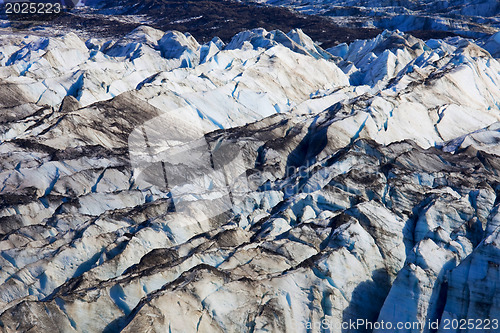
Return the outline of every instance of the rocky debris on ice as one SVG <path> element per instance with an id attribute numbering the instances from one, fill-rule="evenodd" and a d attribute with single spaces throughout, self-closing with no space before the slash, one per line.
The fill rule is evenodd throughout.
<path id="1" fill-rule="evenodd" d="M 361 27 L 376 27 L 382 29 L 411 31 L 446 32 L 456 33 L 463 36 L 476 37 L 483 37 L 498 31 L 500 27 L 498 19 L 500 12 L 500 6 L 496 0 L 488 0 L 477 2 L 472 2 L 465 0 L 453 1 L 453 3 L 433 0 L 413 1 L 372 1 L 348 0 L 320 0 L 316 1 L 296 0 L 241 0 L 247 3 L 258 3 L 289 8 L 305 14 L 326 16 L 338 25 L 355 29 Z"/>
<path id="2" fill-rule="evenodd" d="M 11 35 L 5 51 L 13 63 L 2 62 L 0 88 L 0 331 L 5 332 L 31 331 L 108 332 L 168 331 L 244 332 L 261 331 L 288 332 L 321 331 L 316 327 L 325 321 L 336 327 L 347 320 L 420 321 L 440 319 L 499 318 L 498 268 L 499 184 L 498 142 L 500 65 L 486 50 L 463 38 L 423 41 L 399 32 L 385 32 L 373 40 L 355 42 L 324 51 L 298 30 L 287 34 L 257 30 L 240 33 L 227 46 L 217 39 L 201 46 L 188 35 L 143 27 L 115 42 L 94 40 L 84 43 L 75 35 L 43 39 L 28 37 L 25 43 Z M 76 78 L 78 89 L 53 88 L 51 100 L 35 95 L 45 73 L 62 85 Z M 72 66 L 58 64 L 61 54 L 79 54 Z"/>

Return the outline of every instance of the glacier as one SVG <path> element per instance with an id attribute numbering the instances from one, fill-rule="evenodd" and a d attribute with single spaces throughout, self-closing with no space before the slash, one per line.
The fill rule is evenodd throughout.
<path id="1" fill-rule="evenodd" d="M 263 4 L 278 7 L 288 8 L 307 15 L 319 15 L 327 17 L 340 26 L 354 28 L 369 28 L 373 27 L 392 30 L 398 29 L 403 31 L 416 33 L 424 31 L 433 32 L 445 32 L 475 38 L 486 37 L 499 30 L 500 24 L 498 17 L 500 13 L 500 4 L 495 0 L 473 1 L 462 0 L 444 1 L 429 0 L 415 1 L 374 1 L 350 0 L 238 0 L 245 3 Z"/>
<path id="2" fill-rule="evenodd" d="M 115 40 L 82 37 L 74 33 L 59 35 L 28 34 L 1 27 L 0 46 L 0 332 L 436 332 L 428 326 L 397 329 L 342 328 L 348 321 L 424 323 L 451 320 L 492 320 L 500 318 L 498 279 L 500 213 L 499 186 L 500 72 L 497 34 L 478 41 L 461 37 L 423 40 L 397 30 L 386 30 L 376 37 L 324 49 L 298 28 L 286 33 L 259 29 L 243 31 L 226 43 L 217 37 L 202 45 L 191 34 L 142 26 Z M 445 330 L 441 325 L 439 332 L 476 332 L 472 329 Z"/>

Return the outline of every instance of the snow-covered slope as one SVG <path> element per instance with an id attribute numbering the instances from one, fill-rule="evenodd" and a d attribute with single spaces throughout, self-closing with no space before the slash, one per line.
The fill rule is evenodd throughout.
<path id="1" fill-rule="evenodd" d="M 309 332 L 321 332 L 326 324 L 332 333 L 343 332 L 341 323 L 361 319 L 373 322 L 426 322 L 438 319 L 500 319 L 498 280 L 499 184 L 500 64 L 491 54 L 471 41 L 460 38 L 423 41 L 397 31 L 386 31 L 376 38 L 324 50 L 298 29 L 286 33 L 259 29 L 239 33 L 226 46 L 218 37 L 201 46 L 191 35 L 142 27 L 116 41 L 84 40 L 73 34 L 57 37 L 2 35 L 0 78 L 0 330 L 4 332 Z M 397 332 L 431 332 L 428 328 Z M 372 332 L 359 327 L 351 332 Z"/>

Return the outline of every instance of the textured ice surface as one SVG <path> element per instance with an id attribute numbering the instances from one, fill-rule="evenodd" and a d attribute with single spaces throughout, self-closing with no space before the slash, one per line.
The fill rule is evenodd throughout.
<path id="1" fill-rule="evenodd" d="M 324 50 L 299 30 L 286 33 L 259 29 L 239 33 L 227 46 L 217 38 L 202 46 L 189 35 L 141 27 L 117 41 L 82 40 L 73 33 L 59 38 L 1 34 L 0 109 L 0 330 L 6 332 L 147 332 L 308 332 L 321 332 L 321 323 L 328 322 L 335 333 L 343 322 L 360 319 L 390 322 L 499 318 L 498 266 L 499 190 L 500 64 L 486 50 L 463 38 L 423 41 L 400 32 L 386 31 L 376 38 Z M 397 332 L 430 332 L 405 329 Z"/>

